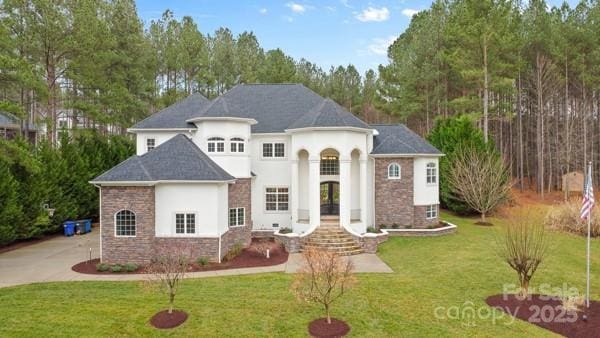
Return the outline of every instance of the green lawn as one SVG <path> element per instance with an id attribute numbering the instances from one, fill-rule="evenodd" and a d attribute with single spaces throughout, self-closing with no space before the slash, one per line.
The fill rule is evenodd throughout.
<path id="1" fill-rule="evenodd" d="M 39 284 L 0 289 L 0 336 L 120 336 L 143 335 L 226 336 L 306 336 L 306 323 L 322 315 L 316 306 L 297 302 L 288 290 L 293 276 L 279 273 L 257 275 L 186 280 L 176 300 L 177 306 L 190 314 L 188 321 L 179 328 L 168 331 L 158 331 L 149 326 L 148 319 L 156 312 L 166 307 L 166 297 L 146 292 L 135 282 L 76 282 Z M 494 236 L 502 221 L 494 219 L 495 227 L 473 226 L 473 220 L 444 215 L 446 219 L 459 225 L 458 234 L 436 238 L 392 238 L 380 247 L 380 255 L 394 270 L 395 274 L 360 274 L 358 286 L 333 308 L 334 316 L 346 320 L 352 327 L 351 335 L 376 337 L 389 336 L 552 336 L 549 332 L 520 321 L 511 322 L 505 316 L 494 324 L 491 319 L 436 319 L 434 312 L 437 307 L 470 306 L 472 301 L 474 309 L 487 309 L 484 300 L 486 296 L 502 292 L 503 284 L 516 282 L 515 274 L 494 254 Z M 585 239 L 571 235 L 553 234 L 550 254 L 532 281 L 533 288 L 545 282 L 560 287 L 564 283 L 585 291 Z M 600 299 L 600 241 L 593 241 L 593 298 Z"/>

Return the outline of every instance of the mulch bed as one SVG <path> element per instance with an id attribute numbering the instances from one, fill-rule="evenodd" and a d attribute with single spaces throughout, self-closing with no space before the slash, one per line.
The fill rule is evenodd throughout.
<path id="1" fill-rule="evenodd" d="M 211 271 L 231 269 L 242 268 L 271 266 L 285 263 L 288 259 L 289 254 L 283 247 L 273 241 L 269 241 L 270 247 L 270 258 L 267 259 L 264 255 L 256 250 L 256 245 L 257 241 L 253 240 L 251 246 L 242 250 L 241 254 L 229 261 L 220 263 L 209 263 L 203 266 L 195 262 L 190 265 L 188 272 Z M 146 272 L 143 266 L 139 267 L 137 271 L 131 272 L 116 272 L 106 271 L 102 272 L 96 270 L 96 265 L 101 261 L 98 259 L 92 259 L 94 260 L 81 262 L 72 267 L 73 271 L 86 274 L 98 274 L 102 275 L 111 274 L 142 274 Z"/>
<path id="2" fill-rule="evenodd" d="M 331 324 L 328 324 L 326 318 L 321 318 L 311 322 L 308 326 L 309 332 L 312 337 L 321 337 L 325 338 L 334 337 L 341 337 L 345 336 L 349 333 L 350 329 L 349 325 L 345 322 L 331 317 Z"/>
<path id="3" fill-rule="evenodd" d="M 168 310 L 164 310 L 155 314 L 150 320 L 150 324 L 156 328 L 163 329 L 169 329 L 174 328 L 180 325 L 186 321 L 189 315 L 186 312 L 178 310 L 173 310 L 171 314 L 168 313 Z"/>
<path id="4" fill-rule="evenodd" d="M 556 297 L 536 295 L 530 295 L 526 300 L 520 300 L 514 295 L 495 295 L 487 298 L 486 303 L 520 319 L 569 338 L 574 337 L 596 337 L 600 335 L 600 302 L 594 301 L 590 301 L 590 308 L 581 307 L 582 311 L 576 312 L 568 312 L 562 306 L 561 300 Z"/>
<path id="5" fill-rule="evenodd" d="M 17 241 L 4 246 L 0 246 L 0 253 L 8 252 L 11 251 L 28 246 L 42 242 L 54 238 L 61 236 L 63 235 L 59 234 L 51 234 L 43 237 L 39 238 L 30 239 Z"/>

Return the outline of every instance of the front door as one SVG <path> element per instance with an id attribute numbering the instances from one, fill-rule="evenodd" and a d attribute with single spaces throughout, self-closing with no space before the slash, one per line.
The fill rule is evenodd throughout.
<path id="1" fill-rule="evenodd" d="M 321 215 L 339 215 L 339 182 L 330 181 L 328 182 L 322 182 L 320 186 L 321 211 Z"/>

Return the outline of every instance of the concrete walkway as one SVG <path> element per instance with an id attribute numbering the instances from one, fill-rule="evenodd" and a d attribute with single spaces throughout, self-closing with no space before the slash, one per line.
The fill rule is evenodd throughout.
<path id="1" fill-rule="evenodd" d="M 343 257 L 349 260 L 354 264 L 354 272 L 359 273 L 393 273 L 393 270 L 375 254 L 357 254 L 359 255 L 345 256 Z M 286 273 L 294 273 L 299 269 L 303 262 L 302 254 L 295 253 L 290 255 L 285 270 Z"/>
<path id="2" fill-rule="evenodd" d="M 68 281 L 116 281 L 139 280 L 146 278 L 144 274 L 127 274 L 91 275 L 78 273 L 71 270 L 72 266 L 89 258 L 91 247 L 92 258 L 99 258 L 99 233 L 97 228 L 91 233 L 79 236 L 54 238 L 35 244 L 0 254 L 0 288 L 18 285 L 41 282 Z M 302 256 L 298 254 L 290 254 L 288 262 L 273 266 L 212 271 L 196 272 L 186 274 L 186 278 L 196 278 L 278 272 L 294 273 L 302 263 Z M 360 254 L 349 258 L 355 263 L 355 272 L 380 272 L 387 273 L 394 272 L 374 254 Z"/>

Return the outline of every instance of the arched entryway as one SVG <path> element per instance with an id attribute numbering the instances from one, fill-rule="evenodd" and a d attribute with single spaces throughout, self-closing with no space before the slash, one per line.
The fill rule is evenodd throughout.
<path id="1" fill-rule="evenodd" d="M 328 181 L 324 182 L 321 182 L 320 189 L 320 210 L 321 215 L 339 215 L 339 182 L 335 181 Z"/>

